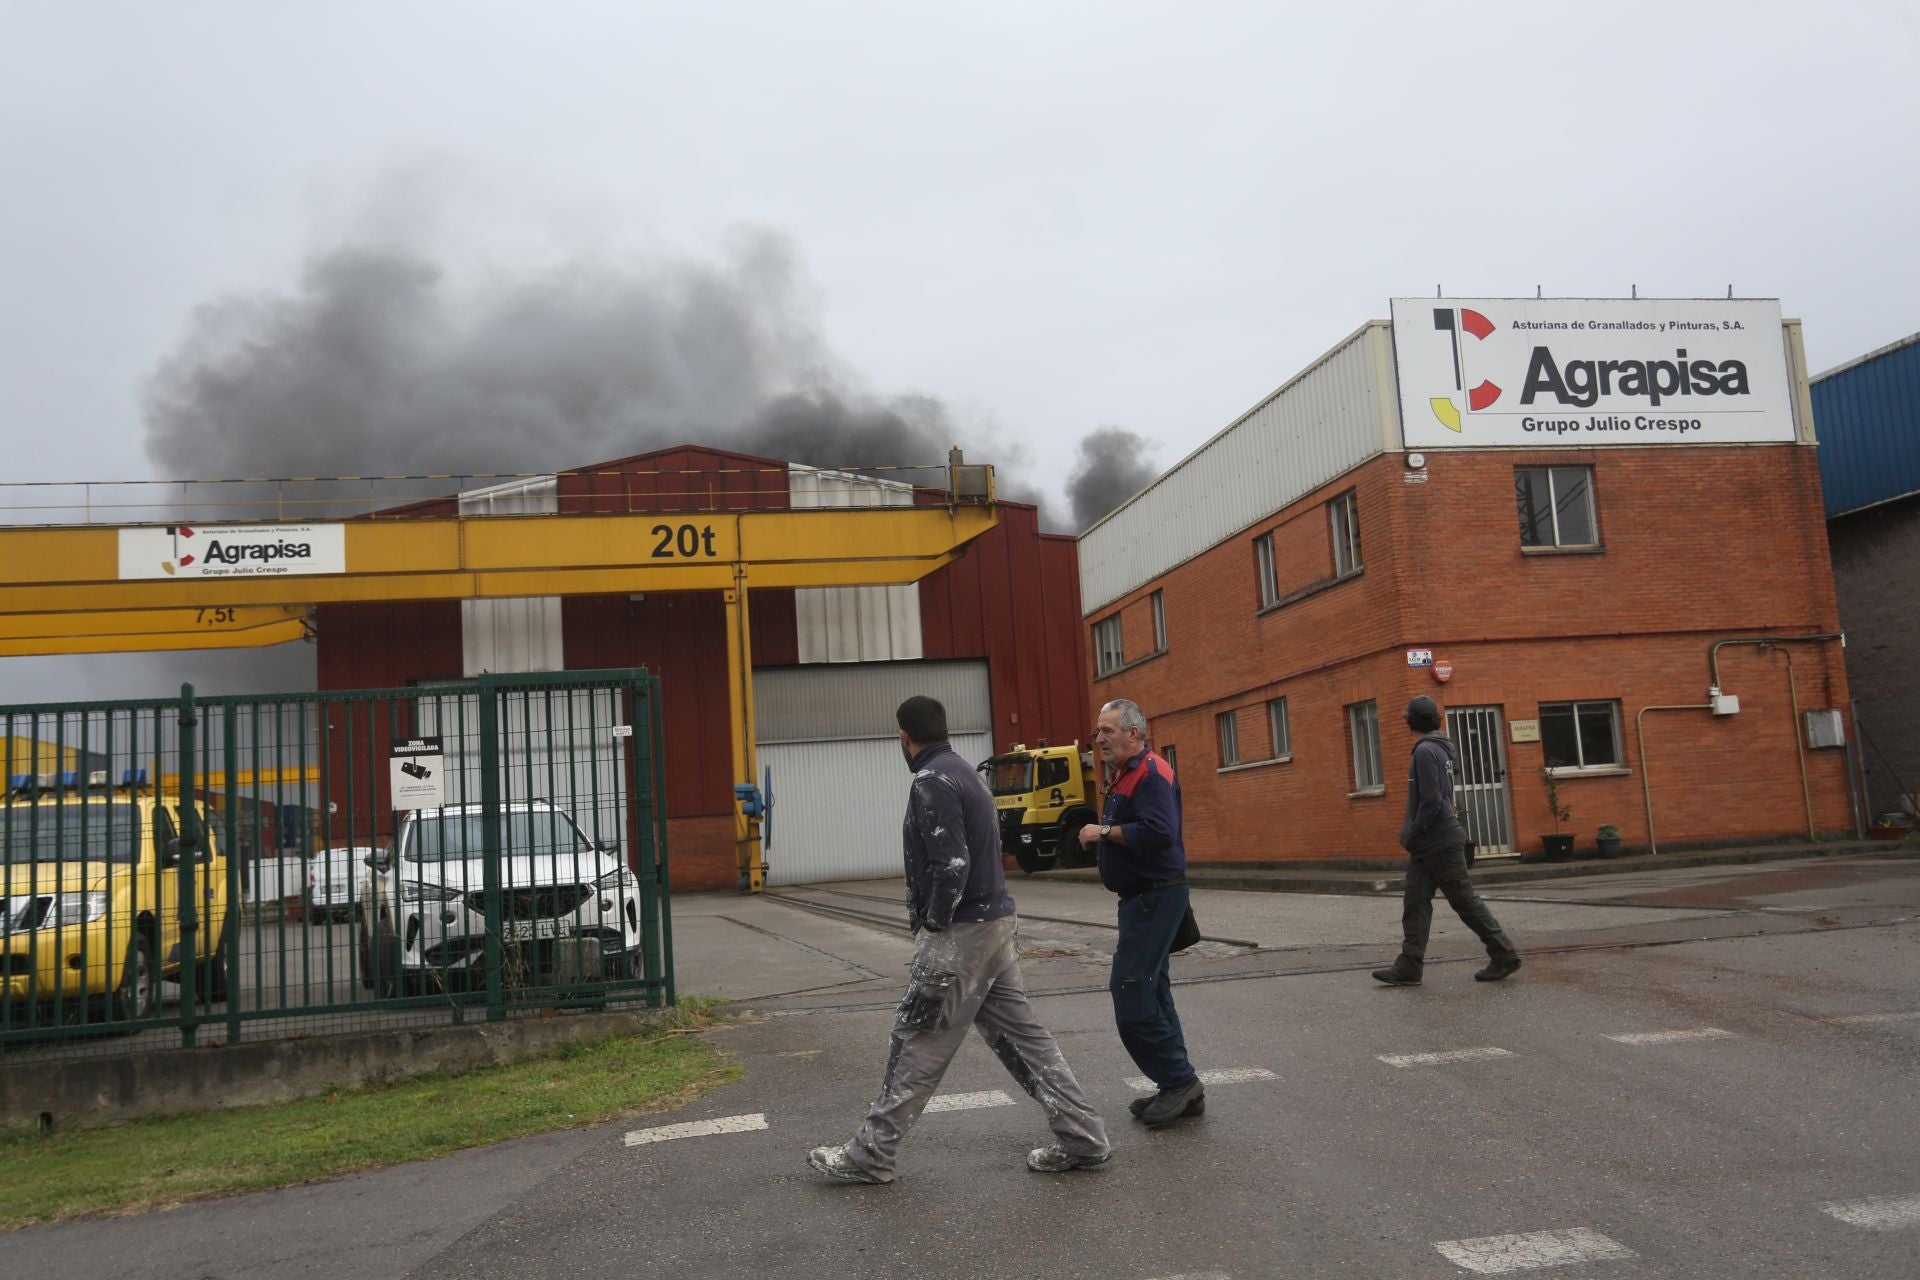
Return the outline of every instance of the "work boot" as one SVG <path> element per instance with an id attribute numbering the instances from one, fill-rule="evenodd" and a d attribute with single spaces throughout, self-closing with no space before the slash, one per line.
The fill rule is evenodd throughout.
<path id="1" fill-rule="evenodd" d="M 1141 1118 L 1147 1107 L 1158 1098 L 1160 1092 L 1156 1092 L 1137 1097 L 1129 1103 L 1129 1111 L 1135 1119 Z"/>
<path id="2" fill-rule="evenodd" d="M 884 1184 L 891 1181 L 891 1177 L 883 1177 L 869 1170 L 855 1161 L 843 1146 L 819 1146 L 809 1152 L 807 1162 L 814 1169 L 830 1177 L 851 1182 L 871 1184 Z"/>
<path id="3" fill-rule="evenodd" d="M 1164 1089 L 1143 1108 L 1139 1118 L 1150 1128 L 1161 1127 L 1185 1116 L 1200 1116 L 1205 1110 L 1204 1086 L 1196 1079 L 1187 1085 Z"/>
<path id="4" fill-rule="evenodd" d="M 1422 974 L 1420 969 L 1408 963 L 1404 957 L 1399 957 L 1390 967 L 1372 971 L 1372 977 L 1377 981 L 1388 986 L 1416 986 L 1422 984 Z"/>
<path id="5" fill-rule="evenodd" d="M 1520 955 L 1515 954 L 1504 957 L 1492 957 L 1488 965 L 1474 974 L 1475 980 L 1486 982 L 1499 981 L 1507 977 L 1522 967 Z"/>
<path id="6" fill-rule="evenodd" d="M 1085 1155 L 1069 1153 L 1056 1143 L 1030 1151 L 1026 1159 L 1027 1167 L 1034 1172 L 1054 1173 L 1097 1168 L 1108 1162 L 1111 1157 L 1111 1151 L 1095 1155 Z"/>

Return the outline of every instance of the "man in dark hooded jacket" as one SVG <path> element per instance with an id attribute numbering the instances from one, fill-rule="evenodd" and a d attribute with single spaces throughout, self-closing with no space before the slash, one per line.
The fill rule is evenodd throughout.
<path id="1" fill-rule="evenodd" d="M 1441 731 L 1440 711 L 1430 696 L 1413 697 L 1406 710 L 1405 723 L 1417 737 L 1409 767 L 1406 811 L 1398 841 L 1409 855 L 1403 903 L 1403 942 L 1401 954 L 1390 967 L 1373 971 L 1373 978 L 1390 986 L 1410 986 L 1422 983 L 1425 952 L 1431 926 L 1433 893 L 1439 888 L 1454 911 L 1487 947 L 1491 962 L 1473 975 L 1480 981 L 1501 981 L 1521 967 L 1521 957 L 1469 880 L 1465 853 L 1466 835 L 1453 806 L 1452 765 L 1456 754 L 1454 744 Z"/>

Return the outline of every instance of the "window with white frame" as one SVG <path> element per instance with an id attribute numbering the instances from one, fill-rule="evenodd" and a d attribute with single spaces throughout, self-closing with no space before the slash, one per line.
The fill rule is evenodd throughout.
<path id="1" fill-rule="evenodd" d="M 1539 705 L 1540 734 L 1546 766 L 1553 770 L 1616 769 L 1623 766 L 1623 758 L 1620 748 L 1618 701 L 1580 701 L 1544 704 Z"/>
<path id="2" fill-rule="evenodd" d="M 1355 490 L 1348 490 L 1331 501 L 1328 505 L 1335 577 L 1344 577 L 1359 571 L 1362 563 L 1357 513 L 1357 498 Z"/>
<path id="3" fill-rule="evenodd" d="M 1521 540 L 1523 547 L 1585 547 L 1598 545 L 1592 470 L 1590 466 L 1518 467 L 1515 472 L 1516 498 Z"/>
<path id="4" fill-rule="evenodd" d="M 1355 791 L 1360 792 L 1384 789 L 1378 719 L 1376 702 L 1370 700 L 1361 703 L 1350 704 L 1347 709 L 1353 756 Z"/>
<path id="5" fill-rule="evenodd" d="M 1277 604 L 1280 597 L 1272 532 L 1255 539 L 1256 569 L 1260 608 L 1265 609 Z"/>
<path id="6" fill-rule="evenodd" d="M 1239 763 L 1239 754 L 1237 740 L 1237 713 L 1233 711 L 1218 713 L 1216 719 L 1219 747 L 1220 767 L 1225 768 Z"/>
<path id="7" fill-rule="evenodd" d="M 1096 675 L 1105 675 L 1119 669 L 1124 663 L 1122 624 L 1121 617 L 1117 614 L 1094 625 L 1094 642 L 1096 653 Z"/>
<path id="8" fill-rule="evenodd" d="M 1167 633 L 1163 591 L 1157 590 L 1152 593 L 1150 598 L 1155 640 L 1155 653 L 1164 653 L 1167 649 Z"/>
<path id="9" fill-rule="evenodd" d="M 1266 703 L 1273 757 L 1277 759 L 1289 757 L 1291 753 L 1287 701 L 1285 697 L 1270 700 Z"/>

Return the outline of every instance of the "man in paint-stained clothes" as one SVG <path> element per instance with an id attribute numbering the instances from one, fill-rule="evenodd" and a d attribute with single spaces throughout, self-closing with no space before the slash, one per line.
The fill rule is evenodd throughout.
<path id="1" fill-rule="evenodd" d="M 1038 1020 L 1027 997 L 1015 947 L 1015 906 L 1006 889 L 994 802 L 979 774 L 949 746 L 945 707 L 932 697 L 914 696 L 897 708 L 901 748 L 912 774 L 903 837 L 909 923 L 915 944 L 907 992 L 897 1009 L 886 1070 L 878 1097 L 850 1143 L 813 1148 L 807 1162 L 820 1173 L 852 1182 L 885 1183 L 894 1180 L 898 1148 L 934 1094 L 969 1028 L 975 1027 L 1012 1076 L 1044 1109 L 1056 1141 L 1028 1152 L 1027 1167 L 1037 1172 L 1065 1172 L 1102 1166 L 1111 1156 L 1104 1124 L 1088 1103 L 1051 1033 Z"/>
<path id="2" fill-rule="evenodd" d="M 1094 739 L 1111 773 L 1101 823 L 1084 825 L 1078 837 L 1083 848 L 1096 846 L 1102 883 L 1119 895 L 1118 932 L 1109 983 L 1121 1043 L 1158 1092 L 1133 1100 L 1130 1113 L 1153 1128 L 1204 1112 L 1204 1088 L 1190 1062 L 1169 982 L 1170 954 L 1189 905 L 1179 786 L 1171 765 L 1147 746 L 1147 721 L 1138 704 L 1122 699 L 1108 702 L 1100 711 Z"/>

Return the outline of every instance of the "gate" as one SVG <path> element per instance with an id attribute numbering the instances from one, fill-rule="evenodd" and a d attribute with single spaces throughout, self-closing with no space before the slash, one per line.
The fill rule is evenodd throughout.
<path id="1" fill-rule="evenodd" d="M 177 700 L 3 708 L 6 790 L 0 833 L 0 1039 L 9 1048 L 46 1041 L 59 1054 L 375 1029 L 674 999 L 658 680 L 643 669 L 492 676 L 457 684 L 339 693 L 197 698 L 188 685 Z"/>
<path id="2" fill-rule="evenodd" d="M 1478 856 L 1511 855 L 1515 852 L 1500 709 L 1495 706 L 1449 708 L 1447 712 L 1447 732 L 1458 750 L 1455 768 L 1456 808 L 1469 840 L 1476 846 Z"/>

